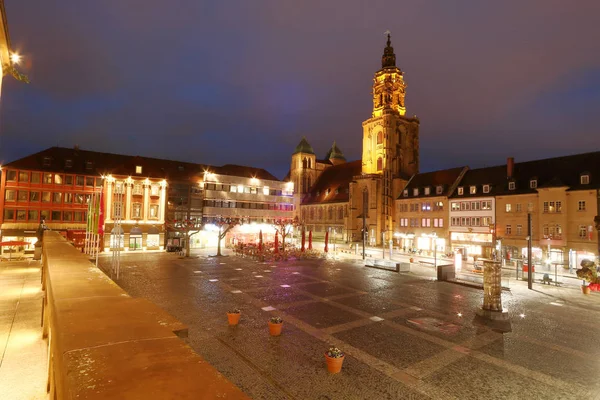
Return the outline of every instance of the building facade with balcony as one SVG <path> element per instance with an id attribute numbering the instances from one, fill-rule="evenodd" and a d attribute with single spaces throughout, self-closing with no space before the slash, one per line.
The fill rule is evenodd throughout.
<path id="1" fill-rule="evenodd" d="M 448 197 L 455 191 L 456 187 L 468 169 L 467 167 L 449 169 L 417 174 L 412 177 L 396 201 L 396 225 L 394 235 L 396 247 L 405 252 L 420 252 L 424 254 L 433 255 L 435 251 L 443 253 L 447 252 L 450 243 L 449 230 L 449 204 Z"/>

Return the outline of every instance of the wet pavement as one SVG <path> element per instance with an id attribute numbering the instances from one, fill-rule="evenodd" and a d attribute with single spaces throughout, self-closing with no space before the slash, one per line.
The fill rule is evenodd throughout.
<path id="1" fill-rule="evenodd" d="M 189 345 L 253 399 L 596 399 L 600 395 L 600 293 L 586 296 L 570 288 L 536 286 L 536 291 L 527 290 L 525 284 L 515 283 L 503 295 L 503 304 L 509 310 L 512 331 L 502 333 L 475 319 L 475 312 L 482 302 L 483 290 L 434 280 L 426 269 L 414 268 L 414 272 L 401 274 L 364 267 L 359 260 L 306 260 L 286 262 L 262 263 L 234 256 L 215 258 L 204 252 L 186 260 L 171 253 L 125 253 L 121 259 L 121 275 L 117 283 L 133 296 L 148 298 L 189 326 Z M 327 372 L 323 354 L 331 344 L 347 353 L 341 374 L 332 375 Z M 281 316 L 285 322 L 281 337 L 269 337 L 267 322 L 270 316 Z M 236 328 L 227 326 L 226 311 L 233 308 L 242 309 L 241 322 Z M 110 257 L 100 257 L 100 266 L 108 272 Z"/>

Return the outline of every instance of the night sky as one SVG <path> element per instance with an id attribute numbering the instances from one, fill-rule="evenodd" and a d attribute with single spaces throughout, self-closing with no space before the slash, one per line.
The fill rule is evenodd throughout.
<path id="1" fill-rule="evenodd" d="M 372 76 L 379 67 L 385 42 L 384 31 L 390 29 L 398 65 L 405 73 L 407 114 L 420 116 L 421 171 L 465 165 L 476 167 L 504 163 L 508 155 L 518 161 L 600 150 L 600 0 L 481 1 L 271 0 L 165 0 L 41 1 L 5 0 L 13 49 L 25 56 L 21 70 L 31 78 L 29 86 L 6 77 L 3 84 L 0 124 L 0 162 L 7 162 L 54 145 L 69 147 L 77 144 L 84 149 L 174 159 L 218 165 L 233 163 L 263 167 L 282 179 L 289 167 L 291 153 L 304 134 L 321 158 L 335 139 L 349 161 L 361 157 L 362 121 L 370 117 Z"/>

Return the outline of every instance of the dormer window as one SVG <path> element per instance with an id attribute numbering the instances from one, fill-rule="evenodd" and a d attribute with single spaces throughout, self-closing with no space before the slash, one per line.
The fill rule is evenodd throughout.
<path id="1" fill-rule="evenodd" d="M 47 166 L 46 167 L 51 165 L 51 158 L 49 157 L 44 157 L 43 162 L 43 166 Z"/>
<path id="2" fill-rule="evenodd" d="M 462 187 L 458 187 L 458 195 L 463 195 L 464 193 L 464 188 Z"/>
<path id="3" fill-rule="evenodd" d="M 430 189 L 431 188 L 428 187 L 424 188 L 424 193 L 425 195 L 429 195 L 430 193 Z"/>
<path id="4" fill-rule="evenodd" d="M 335 192 L 336 195 L 339 194 L 339 189 L 336 189 Z"/>
<path id="5" fill-rule="evenodd" d="M 406 197 L 408 197 L 408 190 L 405 189 L 403 192 L 403 196 Z"/>
<path id="6" fill-rule="evenodd" d="M 536 189 L 537 187 L 537 179 L 531 179 L 530 182 L 530 188 L 532 189 Z"/>
<path id="7" fill-rule="evenodd" d="M 489 193 L 490 189 L 490 185 L 483 185 L 483 193 Z"/>
<path id="8" fill-rule="evenodd" d="M 440 185 L 439 184 L 436 188 L 436 194 L 441 195 L 443 192 L 443 187 Z"/>
<path id="9" fill-rule="evenodd" d="M 92 163 L 91 161 L 87 161 L 85 165 L 86 170 L 92 170 Z"/>
<path id="10" fill-rule="evenodd" d="M 137 174 L 141 174 L 142 172 L 142 166 L 137 165 L 135 168 L 135 173 Z"/>
<path id="11" fill-rule="evenodd" d="M 508 186 L 509 190 L 515 190 L 516 186 L 515 182 L 513 181 L 512 181 L 508 183 Z"/>
<path id="12" fill-rule="evenodd" d="M 585 185 L 589 184 L 590 182 L 590 178 L 589 174 L 582 174 L 580 177 L 580 184 Z"/>
<path id="13" fill-rule="evenodd" d="M 71 168 L 72 166 L 72 161 L 71 159 L 67 159 L 66 161 L 65 159 L 65 168 Z"/>
<path id="14" fill-rule="evenodd" d="M 414 188 L 413 191 L 413 196 L 418 196 L 419 194 L 419 190 L 418 188 Z"/>
<path id="15" fill-rule="evenodd" d="M 330 189 L 327 189 L 326 191 L 326 195 L 329 195 L 330 193 Z"/>
<path id="16" fill-rule="evenodd" d="M 184 166 L 180 165 L 178 167 L 178 171 L 180 171 L 180 172 L 184 171 Z"/>
<path id="17" fill-rule="evenodd" d="M 470 194 L 476 194 L 477 190 L 476 191 L 476 186 L 470 186 Z"/>

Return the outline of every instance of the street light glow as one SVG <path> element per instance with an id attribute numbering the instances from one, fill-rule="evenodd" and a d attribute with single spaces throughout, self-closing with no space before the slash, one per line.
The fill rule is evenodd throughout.
<path id="1" fill-rule="evenodd" d="M 18 64 L 21 60 L 21 56 L 19 54 L 15 53 L 11 53 L 10 58 L 12 63 L 14 64 Z"/>

